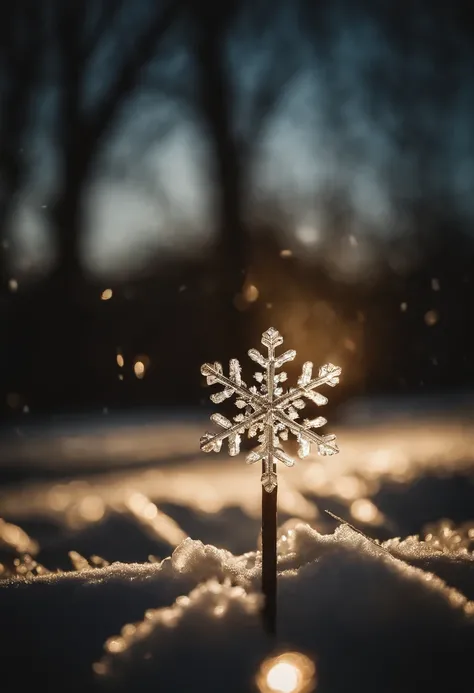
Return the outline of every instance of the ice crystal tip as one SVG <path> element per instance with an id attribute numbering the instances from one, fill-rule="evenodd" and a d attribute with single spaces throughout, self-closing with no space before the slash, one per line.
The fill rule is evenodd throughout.
<path id="1" fill-rule="evenodd" d="M 283 343 L 283 338 L 280 334 L 275 328 L 272 327 L 262 334 L 261 343 L 265 346 L 270 349 L 274 349 L 275 348 Z"/>
<path id="2" fill-rule="evenodd" d="M 257 349 L 249 349 L 248 354 L 252 360 L 260 365 L 264 372 L 255 373 L 254 377 L 259 385 L 248 388 L 241 378 L 241 366 L 236 358 L 229 361 L 229 377 L 225 376 L 220 362 L 202 364 L 201 373 L 206 377 L 208 385 L 219 384 L 223 389 L 211 395 L 211 400 L 217 405 L 236 394 L 235 406 L 242 412 L 234 416 L 232 421 L 218 413 L 212 415 L 211 420 L 220 427 L 219 433 L 205 433 L 201 439 L 201 449 L 205 452 L 219 452 L 223 441 L 227 439 L 230 456 L 236 456 L 240 453 L 241 436 L 247 432 L 248 439 L 257 437 L 258 446 L 246 456 L 247 465 L 263 460 L 262 486 L 270 493 L 277 485 L 276 465 L 279 461 L 289 467 L 296 463 L 281 447 L 280 440 L 287 440 L 290 431 L 298 439 L 298 457 L 303 458 L 310 454 L 311 444 L 315 444 L 319 455 L 333 455 L 339 451 L 333 435 L 318 435 L 313 429 L 323 426 L 328 422 L 323 416 L 298 422 L 300 412 L 306 405 L 305 399 L 319 406 L 326 404 L 328 399 L 315 390 L 325 384 L 334 387 L 339 382 L 340 368 L 331 363 L 321 366 L 318 371 L 318 377 L 313 379 L 313 364 L 309 361 L 304 363 L 297 387 L 284 392 L 279 385 L 288 378 L 285 372 L 274 372 L 297 355 L 295 350 L 288 350 L 278 356 L 274 352 L 283 342 L 283 337 L 272 327 L 262 334 L 261 342 L 267 349 L 267 356 L 263 356 Z"/>

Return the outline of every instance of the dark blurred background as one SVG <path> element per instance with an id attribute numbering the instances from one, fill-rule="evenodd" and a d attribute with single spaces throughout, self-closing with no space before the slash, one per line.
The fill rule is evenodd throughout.
<path id="1" fill-rule="evenodd" d="M 269 325 L 280 329 L 299 361 L 333 362 L 344 367 L 343 386 L 332 393 L 332 403 L 356 395 L 440 393 L 471 388 L 474 374 L 473 222 L 474 218 L 474 20 L 469 3 L 350 1 L 259 0 L 217 3 L 212 0 L 18 0 L 1 5 L 0 48 L 0 410 L 3 421 L 56 413 L 203 404 L 208 393 L 203 391 L 199 366 L 204 361 L 242 357 Z"/>

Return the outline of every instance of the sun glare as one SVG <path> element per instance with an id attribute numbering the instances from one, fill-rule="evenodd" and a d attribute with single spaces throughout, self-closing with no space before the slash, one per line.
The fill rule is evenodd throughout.
<path id="1" fill-rule="evenodd" d="M 288 652 L 281 655 L 265 660 L 262 665 L 257 680 L 257 684 L 261 693 L 310 693 L 315 690 L 315 667 L 312 661 L 303 654 L 295 652 Z"/>
<path id="2" fill-rule="evenodd" d="M 274 691 L 278 691 L 282 693 L 292 693 L 297 690 L 300 676 L 297 668 L 292 664 L 288 662 L 279 662 L 271 668 L 267 675 L 267 683 L 270 690 Z"/>

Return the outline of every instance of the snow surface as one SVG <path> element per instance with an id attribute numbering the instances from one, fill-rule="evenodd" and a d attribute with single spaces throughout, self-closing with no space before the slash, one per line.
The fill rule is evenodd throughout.
<path id="1" fill-rule="evenodd" d="M 392 421 L 389 426 L 340 427 L 341 454 L 327 461 L 314 457 L 281 474 L 279 496 L 280 521 L 278 551 L 278 638 L 272 639 L 263 631 L 260 612 L 261 555 L 258 549 L 260 487 L 258 475 L 241 461 L 220 457 L 166 462 L 170 441 L 176 438 L 176 425 L 152 467 L 141 468 L 133 458 L 128 469 L 62 478 L 4 485 L 0 496 L 0 602 L 0 689 L 10 692 L 22 687 L 55 691 L 130 691 L 255 692 L 259 670 L 266 657 L 286 651 L 304 652 L 316 665 L 317 693 L 473 692 L 471 663 L 474 652 L 474 553 L 472 431 L 466 419 L 432 419 L 424 421 Z M 327 506 L 377 540 L 371 539 L 347 523 L 337 523 L 323 512 Z M 181 439 L 186 450 L 197 426 L 182 424 Z M 114 443 L 112 426 L 107 431 L 108 451 L 119 449 L 123 431 Z M 147 428 L 146 450 L 161 436 Z M 98 433 L 82 441 L 92 446 L 106 434 Z M 408 536 L 400 528 L 415 525 L 420 535 Z M 144 461 L 137 428 L 135 439 L 138 459 Z M 442 519 L 447 509 L 460 519 L 454 523 Z M 113 453 L 101 458 L 105 466 L 114 467 Z"/>
<path id="2" fill-rule="evenodd" d="M 121 690 L 224 690 L 248 691 L 261 661 L 275 650 L 292 648 L 309 654 L 318 662 L 321 690 L 391 691 L 412 690 L 459 690 L 468 669 L 467 652 L 474 652 L 474 605 L 453 584 L 473 575 L 474 557 L 471 551 L 448 556 L 415 538 L 394 544 L 379 545 L 343 524 L 333 534 L 322 535 L 305 523 L 288 522 L 279 532 L 279 595 L 278 640 L 275 644 L 263 632 L 259 609 L 260 553 L 255 551 L 239 556 L 192 539 L 186 539 L 161 563 L 137 564 L 115 564 L 98 569 L 89 567 L 73 572 L 7 579 L 0 582 L 0 610 L 30 626 L 41 665 L 56 674 L 59 656 L 73 667 L 79 650 L 83 655 L 96 656 L 91 682 Z M 14 638 L 2 644 L 2 651 L 17 657 Z M 439 566 L 451 575 L 450 585 L 435 575 Z M 104 640 L 106 655 L 97 658 L 98 633 Z M 423 560 L 433 573 L 409 564 Z M 110 632 L 111 622 L 121 625 Z M 57 686 L 53 673 L 51 691 Z"/>

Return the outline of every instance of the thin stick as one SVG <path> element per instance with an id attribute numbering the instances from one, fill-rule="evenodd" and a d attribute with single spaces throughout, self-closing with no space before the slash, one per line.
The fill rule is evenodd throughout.
<path id="1" fill-rule="evenodd" d="M 389 550 L 382 546 L 357 528 L 343 519 L 326 509 L 325 512 L 334 519 L 338 520 L 342 524 L 347 526 L 352 530 L 360 535 L 379 549 L 383 551 L 392 556 L 391 552 Z"/>
<path id="2" fill-rule="evenodd" d="M 262 591 L 264 599 L 263 614 L 264 627 L 270 635 L 276 635 L 277 585 L 277 486 L 269 493 L 262 486 Z M 262 473 L 265 473 L 265 461 L 262 466 Z M 276 466 L 273 462 L 273 471 L 276 471 Z"/>
<path id="3" fill-rule="evenodd" d="M 219 383 L 225 389 L 211 396 L 212 402 L 219 403 L 237 394 L 236 406 L 245 411 L 230 420 L 219 414 L 212 414 L 211 419 L 223 429 L 217 433 L 206 432 L 201 438 L 200 445 L 204 452 L 219 452 L 224 440 L 229 440 L 229 454 L 234 455 L 239 453 L 241 437 L 247 430 L 249 438 L 255 437 L 257 432 L 263 432 L 258 437 L 258 445 L 247 456 L 247 464 L 253 464 L 262 459 L 262 591 L 264 600 L 263 619 L 266 632 L 276 636 L 277 610 L 277 480 L 276 465 L 278 461 L 292 467 L 295 461 L 283 451 L 279 438 L 286 440 L 290 432 L 298 438 L 300 456 L 307 456 L 312 442 L 316 444 L 321 455 L 338 453 L 334 435 L 318 435 L 309 429 L 324 425 L 325 419 L 306 420 L 303 425 L 295 421 L 298 415 L 295 409 L 305 407 L 304 396 L 319 404 L 327 403 L 327 399 L 313 390 L 326 383 L 332 386 L 337 385 L 341 369 L 330 363 L 320 367 L 318 377 L 312 378 L 313 364 L 309 361 L 304 364 L 297 388 L 291 388 L 284 394 L 279 384 L 287 379 L 286 372 L 274 373 L 297 355 L 295 350 L 288 350 L 275 358 L 275 349 L 283 343 L 283 338 L 277 330 L 271 327 L 262 334 L 261 343 L 267 348 L 268 356 L 263 356 L 257 349 L 249 349 L 248 356 L 266 371 L 255 372 L 255 379 L 262 385 L 248 388 L 241 378 L 241 368 L 237 359 L 231 359 L 229 366 L 229 377 L 224 376 L 222 365 L 218 362 L 201 365 L 201 374 L 206 377 L 209 385 Z"/>

